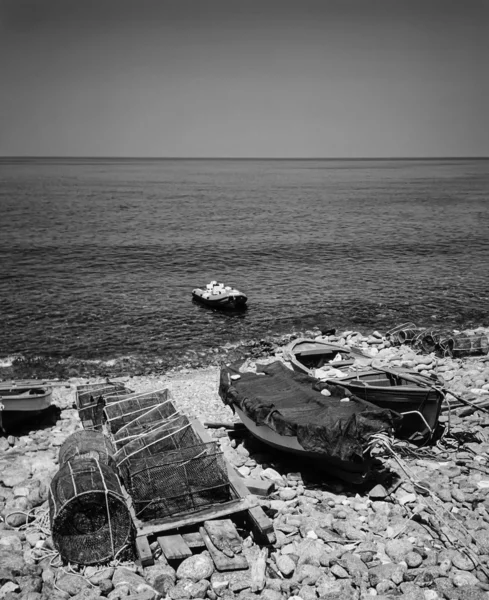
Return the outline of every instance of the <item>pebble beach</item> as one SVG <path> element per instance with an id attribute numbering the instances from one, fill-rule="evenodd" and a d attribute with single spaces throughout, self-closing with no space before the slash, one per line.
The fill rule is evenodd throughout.
<path id="1" fill-rule="evenodd" d="M 258 499 L 273 523 L 277 542 L 266 548 L 258 547 L 249 531 L 240 531 L 250 569 L 226 572 L 218 571 L 207 551 L 199 551 L 182 561 L 168 563 L 155 541 L 151 545 L 156 564 L 145 568 L 130 558 L 90 567 L 63 564 L 53 546 L 48 515 L 49 485 L 58 468 L 58 451 L 68 436 L 82 427 L 75 405 L 76 386 L 98 380 L 78 377 L 53 382 L 53 409 L 45 420 L 29 430 L 0 437 L 0 600 L 95 600 L 99 598 L 142 600 L 170 599 L 249 600 L 353 600 L 377 598 L 489 600 L 489 412 L 483 401 L 489 400 L 489 361 L 486 354 L 457 358 L 420 353 L 407 344 L 394 347 L 382 332 L 364 334 L 352 331 L 321 337 L 340 345 L 353 345 L 364 350 L 368 357 L 362 359 L 362 366 L 404 367 L 424 375 L 436 375 L 448 391 L 440 419 L 443 432 L 432 445 L 420 448 L 395 439 L 375 447 L 372 453 L 393 476 L 357 487 L 310 472 L 306 466 L 273 452 L 246 435 L 230 435 L 230 428 L 212 426 L 207 432 L 219 441 L 223 453 L 241 476 L 273 484 L 273 492 Z M 162 373 L 114 377 L 137 392 L 169 388 L 176 408 L 204 423 L 233 423 L 237 421 L 230 408 L 224 405 L 218 395 L 219 366 L 215 364 L 202 368 L 178 368 Z M 282 359 L 283 346 L 257 343 L 248 349 L 248 360 L 261 362 Z M 236 358 L 231 346 L 222 361 Z M 319 337 L 322 332 L 311 330 L 306 337 Z M 470 332 L 488 335 L 487 327 Z M 257 570 L 262 562 L 266 567 L 257 579 Z"/>

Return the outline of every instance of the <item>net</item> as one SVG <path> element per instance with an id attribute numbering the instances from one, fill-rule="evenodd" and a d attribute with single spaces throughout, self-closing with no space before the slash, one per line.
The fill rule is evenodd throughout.
<path id="1" fill-rule="evenodd" d="M 215 442 L 209 442 L 173 450 L 151 456 L 135 455 L 122 463 L 121 473 L 126 487 L 131 495 L 136 516 L 143 521 L 168 517 L 190 512 L 230 500 L 230 485 L 222 453 Z"/>
<path id="2" fill-rule="evenodd" d="M 487 355 L 489 351 L 489 344 L 487 336 L 481 334 L 479 335 L 454 335 L 444 339 L 439 342 L 440 347 L 445 356 L 450 356 L 454 358 L 477 355 Z"/>
<path id="3" fill-rule="evenodd" d="M 84 458 L 66 462 L 55 475 L 51 483 L 49 497 L 49 509 L 53 543 L 63 559 L 70 562 L 87 565 L 105 562 L 116 557 L 131 543 L 132 531 L 132 520 L 122 493 L 118 477 L 110 467 L 93 458 Z"/>
<path id="4" fill-rule="evenodd" d="M 155 391 L 133 394 L 122 399 L 113 400 L 104 407 L 103 412 L 110 432 L 113 436 L 122 428 L 135 420 L 136 418 L 141 417 L 150 409 L 163 404 L 170 400 L 170 391 L 167 389 Z M 174 409 L 169 402 L 168 410 Z"/>
<path id="5" fill-rule="evenodd" d="M 135 438 L 150 432 L 177 418 L 179 415 L 172 403 L 169 400 L 165 402 L 149 409 L 119 429 L 112 437 L 117 448 L 119 448 Z"/>
<path id="6" fill-rule="evenodd" d="M 424 331 L 424 328 L 419 328 L 413 323 L 404 323 L 386 332 L 386 337 L 390 340 L 392 344 L 399 345 L 413 342 L 420 333 Z"/>
<path id="7" fill-rule="evenodd" d="M 107 465 L 115 466 L 114 456 L 115 454 L 115 448 L 109 439 L 101 432 L 93 430 L 80 430 L 70 435 L 61 446 L 59 452 L 59 464 L 62 466 L 69 461 L 82 458 L 93 458 Z"/>
<path id="8" fill-rule="evenodd" d="M 101 430 L 104 418 L 103 409 L 111 397 L 115 395 L 127 395 L 134 392 L 121 383 L 101 382 L 103 383 L 87 384 L 77 386 L 76 397 L 76 405 L 78 409 L 79 416 L 85 429 L 90 429 Z"/>

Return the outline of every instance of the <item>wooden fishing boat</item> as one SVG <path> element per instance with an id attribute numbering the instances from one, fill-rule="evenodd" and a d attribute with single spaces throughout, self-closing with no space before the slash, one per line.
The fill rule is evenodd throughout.
<path id="1" fill-rule="evenodd" d="M 238 366 L 224 367 L 221 371 L 219 393 L 224 403 L 230 406 L 250 433 L 262 442 L 273 448 L 305 459 L 305 465 L 318 469 L 330 475 L 351 483 L 361 483 L 368 479 L 372 463 L 368 450 L 368 444 L 372 435 L 378 432 L 390 432 L 400 417 L 390 411 L 382 410 L 362 400 L 352 397 L 345 402 L 343 392 L 335 396 L 325 396 L 314 389 L 315 379 L 307 375 L 290 370 L 280 361 L 260 367 L 263 371 L 256 373 L 247 372 L 241 373 Z"/>
<path id="2" fill-rule="evenodd" d="M 228 286 L 221 288 L 215 288 L 211 290 L 199 288 L 194 289 L 192 292 L 192 298 L 197 302 L 207 306 L 219 309 L 242 309 L 246 308 L 247 296 L 239 290 Z"/>
<path id="3" fill-rule="evenodd" d="M 326 388 L 332 393 L 337 393 L 338 386 L 354 395 L 379 407 L 395 411 L 403 416 L 398 432 L 399 436 L 421 441 L 427 441 L 432 437 L 437 425 L 444 396 L 443 391 L 436 385 L 436 381 L 420 375 L 416 372 L 390 369 L 372 369 L 355 373 L 340 379 L 328 379 L 319 385 L 320 390 Z"/>
<path id="4" fill-rule="evenodd" d="M 52 387 L 43 382 L 35 381 L 11 381 L 7 382 L 0 382 L 0 430 L 10 424 L 18 423 L 21 420 L 35 416 L 50 406 L 52 401 Z"/>
<path id="5" fill-rule="evenodd" d="M 336 368 L 340 369 L 352 365 L 355 359 L 349 348 L 342 346 L 332 344 L 327 341 L 303 338 L 298 338 L 289 343 L 285 348 L 283 354 L 284 358 L 290 362 L 294 370 L 301 372 L 320 379 L 332 368 Z"/>

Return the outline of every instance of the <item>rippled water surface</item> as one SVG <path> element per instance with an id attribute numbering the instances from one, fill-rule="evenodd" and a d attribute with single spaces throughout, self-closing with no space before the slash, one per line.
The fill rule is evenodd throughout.
<path id="1" fill-rule="evenodd" d="M 32 160 L 0 159 L 0 358 L 15 354 L 106 359 L 130 354 L 159 356 L 312 327 L 350 327 L 361 330 L 385 329 L 412 319 L 418 324 L 437 323 L 452 326 L 488 324 L 489 210 L 489 160 L 298 161 L 41 159 Z M 243 314 L 223 314 L 192 303 L 190 290 L 213 279 L 232 284 L 249 295 L 249 309 Z"/>

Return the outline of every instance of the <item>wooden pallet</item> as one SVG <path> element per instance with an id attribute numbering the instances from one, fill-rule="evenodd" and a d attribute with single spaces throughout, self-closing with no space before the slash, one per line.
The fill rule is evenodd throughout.
<path id="1" fill-rule="evenodd" d="M 209 544 L 204 531 L 204 537 L 200 529 L 206 521 L 214 520 L 239 514 L 243 515 L 248 528 L 252 531 L 255 541 L 263 546 L 275 543 L 275 535 L 272 522 L 267 516 L 260 505 L 260 500 L 250 492 L 244 481 L 225 458 L 232 497 L 229 501 L 183 515 L 143 522 L 136 517 L 129 494 L 123 489 L 134 524 L 136 534 L 136 549 L 142 566 L 148 566 L 154 564 L 154 560 L 150 546 L 149 538 L 156 538 L 166 558 L 170 560 L 186 558 L 192 554 L 192 548 L 204 547 Z M 213 441 L 201 423 L 194 418 L 191 422 L 195 432 L 205 444 Z M 196 531 L 188 532 L 193 527 Z"/>

